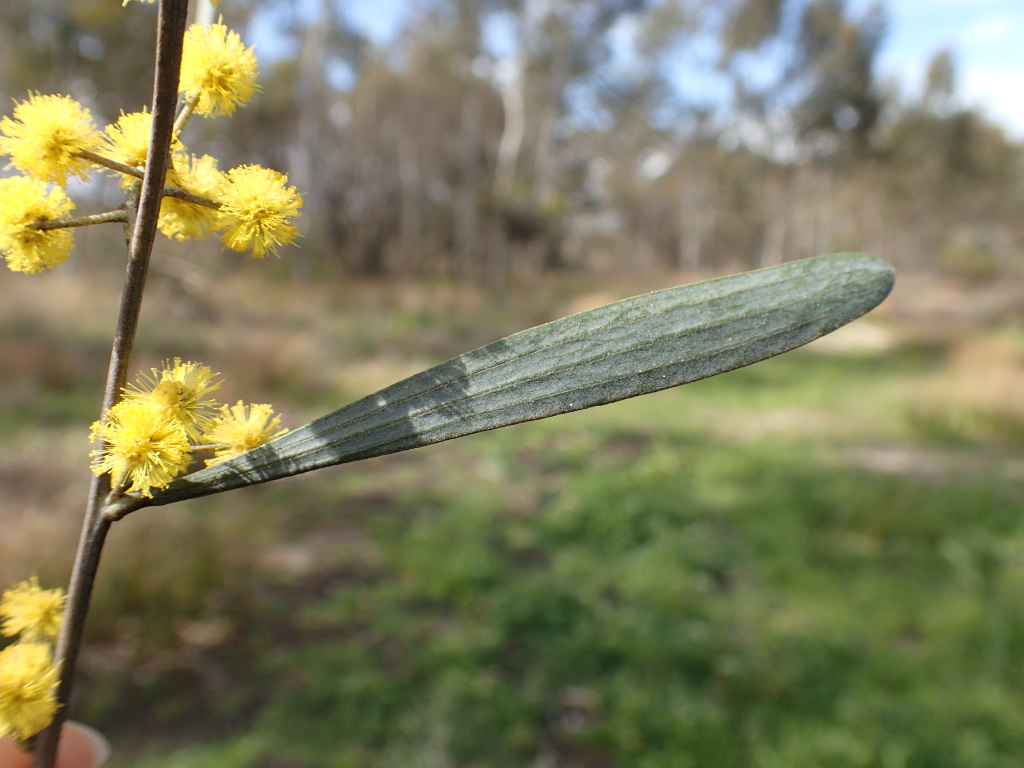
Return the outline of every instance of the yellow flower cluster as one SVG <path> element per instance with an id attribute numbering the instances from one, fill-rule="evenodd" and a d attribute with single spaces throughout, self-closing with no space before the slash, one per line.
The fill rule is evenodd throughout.
<path id="1" fill-rule="evenodd" d="M 163 489 L 176 477 L 186 472 L 198 453 L 214 454 L 205 463 L 209 466 L 241 454 L 285 433 L 269 405 L 245 405 L 241 402 L 229 408 L 207 397 L 220 386 L 209 367 L 196 362 L 184 362 L 176 358 L 147 374 L 140 374 L 135 385 L 124 390 L 124 399 L 109 410 L 104 419 L 92 425 L 91 438 L 103 443 L 103 448 L 92 451 L 92 470 L 98 475 L 111 473 L 114 489 L 151 497 L 153 488 Z"/>
<path id="2" fill-rule="evenodd" d="M 216 464 L 260 446 L 274 437 L 284 434 L 287 430 L 280 429 L 280 420 L 273 415 L 273 408 L 265 404 L 245 405 L 241 400 L 233 406 L 223 406 L 205 438 L 214 446 L 215 457 L 206 462 L 208 466 Z"/>
<path id="3" fill-rule="evenodd" d="M 285 186 L 287 179 L 283 174 L 255 165 L 247 165 L 227 171 L 228 184 L 224 185 L 221 198 L 220 222 L 224 229 L 222 240 L 230 248 L 236 251 L 252 250 L 254 258 L 263 258 L 280 243 L 294 239 L 298 233 L 290 221 L 297 215 L 301 202 L 292 189 Z"/>
<path id="4" fill-rule="evenodd" d="M 0 651 L 0 737 L 9 736 L 26 739 L 39 732 L 51 722 L 58 708 L 55 689 L 60 667 L 54 663 L 52 644 L 60 630 L 65 598 L 62 589 L 46 590 L 39 587 L 36 576 L 4 592 L 0 599 L 0 634 L 16 638 L 15 642 Z"/>
<path id="5" fill-rule="evenodd" d="M 248 102 L 256 89 L 257 60 L 252 49 L 243 44 L 238 34 L 218 23 L 207 26 L 195 24 L 190 27 L 185 34 L 179 86 L 187 101 L 195 102 L 195 113 L 202 115 L 231 115 L 238 106 Z"/>
<path id="6" fill-rule="evenodd" d="M 68 228 L 41 229 L 38 224 L 62 218 L 75 207 L 60 187 L 48 188 L 45 182 L 24 175 L 0 179 L 0 250 L 5 256 L 10 270 L 20 272 L 35 273 L 62 263 L 72 247 L 72 233 Z"/>
<path id="7" fill-rule="evenodd" d="M 114 168 L 122 187 L 130 189 L 139 183 L 123 166 L 142 172 L 147 161 L 153 116 L 146 110 L 124 114 L 100 131 L 93 122 L 90 111 L 68 96 L 30 93 L 26 101 L 17 103 L 11 117 L 0 118 L 0 151 L 22 175 L 0 180 L 0 251 L 11 270 L 34 274 L 64 262 L 73 244 L 68 214 L 74 207 L 62 189 L 71 177 L 85 180 L 96 167 Z M 175 134 L 166 184 L 191 194 L 193 198 L 164 197 L 158 225 L 162 233 L 175 240 L 200 239 L 216 232 L 227 248 L 262 258 L 297 239 L 299 232 L 292 222 L 302 205 L 302 198 L 284 174 L 252 164 L 221 172 L 214 157 L 192 155 Z M 258 91 L 256 57 L 235 32 L 219 24 L 190 26 L 185 35 L 179 90 L 181 98 L 176 134 L 182 130 L 190 115 L 230 115 Z"/>
<path id="8" fill-rule="evenodd" d="M 0 119 L 0 153 L 11 157 L 10 165 L 44 182 L 52 182 L 64 187 L 70 174 L 87 181 L 91 167 L 79 154 L 83 150 L 93 151 L 100 148 L 101 138 L 89 111 L 68 96 L 47 96 L 31 93 L 27 101 L 16 104 L 12 118 L 6 117 Z"/>

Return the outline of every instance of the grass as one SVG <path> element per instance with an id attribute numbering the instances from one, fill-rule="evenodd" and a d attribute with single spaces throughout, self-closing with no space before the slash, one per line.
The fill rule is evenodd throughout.
<path id="1" fill-rule="evenodd" d="M 445 766 L 987 768 L 1017 766 L 1024 746 L 1024 525 L 1016 419 L 1024 409 L 1010 394 L 1022 368 L 1011 330 L 966 334 L 947 347 L 915 344 L 899 323 L 859 322 L 887 332 L 894 343 L 886 350 L 823 345 L 669 392 L 129 517 L 115 528 L 92 621 L 76 714 L 107 732 L 119 749 L 113 766 L 372 768 Z M 317 288 L 263 311 L 281 291 L 241 276 L 218 285 L 216 307 L 228 307 L 210 330 L 193 309 L 176 316 L 174 292 L 157 290 L 151 312 L 177 321 L 178 349 L 167 326 L 150 332 L 142 356 L 180 355 L 208 361 L 231 379 L 231 397 L 271 397 L 295 424 L 426 365 L 552 315 L 548 296 L 576 302 L 561 284 L 524 298 L 525 308 L 445 286 Z M 0 558 L 10 581 L 34 570 L 56 582 L 70 541 L 45 558 L 41 532 L 76 526 L 78 435 L 92 418 L 88 383 L 48 372 L 24 408 L 6 414 L 5 466 L 17 456 L 19 501 L 0 506 L 0 519 L 22 539 Z M 27 324 L 28 301 L 0 323 L 21 322 L 18 338 L 90 362 L 100 341 L 79 327 L 64 337 L 58 308 Z M 980 359 L 999 372 L 998 400 L 987 400 L 969 375 Z M 12 393 L 45 356 L 25 353 L 1 384 Z M 58 492 L 53 479 L 63 473 L 75 478 Z"/>

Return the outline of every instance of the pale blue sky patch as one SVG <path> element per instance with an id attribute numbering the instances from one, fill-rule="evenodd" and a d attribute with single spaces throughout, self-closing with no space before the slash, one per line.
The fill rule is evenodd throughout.
<path id="1" fill-rule="evenodd" d="M 1001 124 L 1017 139 L 1024 139 L 1024 0 L 891 0 L 887 3 L 890 25 L 880 62 L 883 72 L 895 75 L 910 93 L 920 93 L 928 63 L 937 51 L 947 48 L 952 52 L 957 66 L 958 94 L 963 105 L 978 108 L 991 119 Z"/>
<path id="2" fill-rule="evenodd" d="M 356 27 L 370 38 L 375 44 L 383 44 L 389 42 L 397 32 L 402 18 L 416 4 L 403 0 L 345 0 L 344 11 Z"/>

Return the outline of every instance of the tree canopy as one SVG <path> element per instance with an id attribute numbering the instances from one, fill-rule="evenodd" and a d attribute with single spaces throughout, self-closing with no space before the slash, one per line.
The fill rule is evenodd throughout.
<path id="1" fill-rule="evenodd" d="M 218 8 L 260 51 L 262 94 L 231 126 L 211 125 L 202 140 L 287 170 L 306 195 L 304 258 L 317 269 L 438 276 L 497 284 L 554 269 L 714 269 L 762 265 L 834 250 L 869 250 L 902 265 L 958 269 L 977 277 L 1012 269 L 1024 235 L 1018 211 L 1024 189 L 1021 147 L 980 114 L 959 104 L 955 60 L 949 51 L 935 51 L 919 94 L 882 76 L 877 62 L 889 22 L 882 4 L 861 9 L 843 0 L 427 0 L 416 4 L 393 39 L 377 44 L 363 34 L 336 0 L 300 4 L 247 0 Z M 32 88 L 71 93 L 108 121 L 149 101 L 151 19 L 103 0 L 13 0 L 0 7 L 0 89 L 10 99 Z"/>

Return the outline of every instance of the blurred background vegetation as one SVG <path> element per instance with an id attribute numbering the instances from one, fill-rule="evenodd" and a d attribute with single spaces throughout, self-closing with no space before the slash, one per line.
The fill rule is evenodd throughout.
<path id="1" fill-rule="evenodd" d="M 912 97 L 876 72 L 887 23 L 883 5 L 861 12 L 838 0 L 546 0 L 422 0 L 389 45 L 374 45 L 353 26 L 342 3 L 226 0 L 219 10 L 260 52 L 263 93 L 234 119 L 192 124 L 186 143 L 231 165 L 258 161 L 287 172 L 306 196 L 301 247 L 259 264 L 210 243 L 159 244 L 142 321 L 138 369 L 172 356 L 205 361 L 225 376 L 224 400 L 273 401 L 292 427 L 420 369 L 516 330 L 648 289 L 830 251 L 856 249 L 884 256 L 901 270 L 895 295 L 873 315 L 806 349 L 723 377 L 620 404 L 131 516 L 114 528 L 92 615 L 74 715 L 105 730 L 117 746 L 114 768 L 367 768 L 469 766 L 832 768 L 1016 768 L 1024 751 L 1024 288 L 1023 147 L 957 100 L 955 59 L 937 50 L 923 92 Z M 88 481 L 86 433 L 98 406 L 124 263 L 119 231 L 77 232 L 78 252 L 52 275 L 0 275 L 0 435 L 0 584 L 38 573 L 47 586 L 66 582 Z M 74 94 L 104 123 L 149 102 L 154 9 L 106 0 L 10 0 L 0 5 L 0 91 L 8 102 L 31 90 Z M 707 101 L 698 68 L 680 79 L 677 57 L 695 49 L 730 93 Z M 76 191 L 82 213 L 118 204 L 115 185 L 99 182 Z"/>

